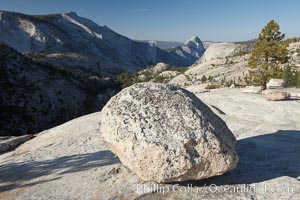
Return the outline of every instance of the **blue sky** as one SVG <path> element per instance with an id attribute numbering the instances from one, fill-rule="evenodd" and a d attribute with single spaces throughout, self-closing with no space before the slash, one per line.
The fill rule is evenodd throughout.
<path id="1" fill-rule="evenodd" d="M 134 39 L 166 40 L 171 41 L 184 41 L 194 35 L 198 35 L 202 40 L 221 41 L 241 41 L 256 38 L 258 34 L 263 27 L 269 20 L 274 19 L 279 23 L 282 32 L 286 33 L 288 37 L 300 36 L 300 0 L 211 0 L 111 0 L 0 0 L 0 9 L 21 12 L 29 14 L 43 14 L 75 11 L 78 15 L 89 18 L 101 25 L 106 25 L 117 32 Z"/>

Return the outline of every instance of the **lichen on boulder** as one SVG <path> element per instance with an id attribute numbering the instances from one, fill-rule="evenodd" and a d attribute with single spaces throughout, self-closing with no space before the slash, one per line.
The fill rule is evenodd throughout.
<path id="1" fill-rule="evenodd" d="M 138 175 L 145 181 L 167 182 L 202 179 L 222 174 L 233 169 L 237 164 L 238 160 L 238 156 L 235 150 L 235 137 L 222 120 L 206 105 L 193 94 L 181 88 L 169 85 L 153 83 L 140 83 L 124 89 L 118 94 L 112 98 L 102 110 L 100 120 L 100 130 L 103 138 L 107 145 L 120 159 L 123 164 Z"/>

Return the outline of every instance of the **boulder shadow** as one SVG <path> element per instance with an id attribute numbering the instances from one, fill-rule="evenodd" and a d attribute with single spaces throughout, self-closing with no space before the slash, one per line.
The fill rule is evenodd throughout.
<path id="1" fill-rule="evenodd" d="M 287 100 L 288 101 L 300 101 L 300 98 L 294 97 L 292 97 Z"/>
<path id="2" fill-rule="evenodd" d="M 219 114 L 226 115 L 226 113 L 222 111 L 222 110 L 217 107 L 213 105 L 210 106 L 215 109 Z"/>
<path id="3" fill-rule="evenodd" d="M 275 133 L 256 136 L 243 139 L 237 141 L 236 147 L 240 160 L 236 168 L 233 170 L 223 175 L 202 180 L 196 181 L 198 180 L 180 182 L 177 184 L 184 186 L 191 184 L 194 186 L 201 186 L 213 184 L 218 185 L 241 184 L 248 184 L 261 182 L 284 176 L 294 177 L 295 178 L 300 176 L 300 131 L 296 130 L 280 130 Z"/>
<path id="4" fill-rule="evenodd" d="M 117 156 L 115 156 L 111 151 L 106 150 L 97 152 L 67 156 L 60 157 L 52 160 L 21 162 L 5 164 L 0 166 L 0 192 L 11 190 L 17 188 L 24 187 L 30 185 L 35 185 L 40 183 L 52 181 L 57 179 L 46 180 L 34 182 L 29 184 L 24 182 L 29 181 L 31 182 L 34 179 L 51 174 L 56 173 L 58 178 L 68 173 L 73 173 L 88 170 L 92 168 L 96 168 L 109 165 L 112 165 L 120 162 Z"/>

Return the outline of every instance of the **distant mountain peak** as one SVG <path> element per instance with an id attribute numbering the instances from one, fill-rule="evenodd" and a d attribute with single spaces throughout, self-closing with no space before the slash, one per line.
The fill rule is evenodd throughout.
<path id="1" fill-rule="evenodd" d="M 78 15 L 76 12 L 72 11 L 71 12 L 61 13 L 62 16 L 67 16 L 74 19 L 79 20 L 79 19 L 88 20 L 88 19 Z"/>
<path id="2" fill-rule="evenodd" d="M 188 40 L 191 41 L 197 42 L 201 41 L 199 37 L 197 36 L 193 36 Z"/>
<path id="3" fill-rule="evenodd" d="M 188 48 L 193 48 L 201 50 L 205 50 L 204 49 L 202 42 L 198 36 L 193 36 L 188 40 L 186 41 L 184 45 L 190 47 Z"/>
<path id="4" fill-rule="evenodd" d="M 66 15 L 70 17 L 74 17 L 72 18 L 76 17 L 79 17 L 77 13 L 73 11 L 65 13 L 62 14 Z"/>
<path id="5" fill-rule="evenodd" d="M 66 13 L 69 14 L 78 16 L 76 12 L 72 11 L 68 12 L 70 13 Z"/>
<path id="6" fill-rule="evenodd" d="M 185 45 L 188 45 L 190 42 L 195 43 L 202 43 L 202 42 L 198 36 L 193 36 L 185 42 Z"/>

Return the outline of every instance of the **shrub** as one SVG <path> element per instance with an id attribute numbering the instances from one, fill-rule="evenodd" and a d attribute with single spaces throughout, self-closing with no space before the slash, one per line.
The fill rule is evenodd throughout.
<path id="1" fill-rule="evenodd" d="M 204 75 L 203 75 L 200 80 L 201 80 L 202 83 L 206 83 L 207 79 L 208 78 Z"/>
<path id="2" fill-rule="evenodd" d="M 169 79 L 161 76 L 157 76 L 154 78 L 154 82 L 159 83 L 166 83 Z"/>
<path id="3" fill-rule="evenodd" d="M 210 84 L 206 86 L 205 89 L 217 89 L 221 87 L 221 85 L 217 84 Z"/>
<path id="4" fill-rule="evenodd" d="M 181 73 L 183 73 L 189 68 L 187 67 L 171 67 L 166 70 L 171 71 L 177 71 Z"/>
<path id="5" fill-rule="evenodd" d="M 296 67 L 286 66 L 284 69 L 282 76 L 282 78 L 285 82 L 285 86 L 287 87 L 291 86 L 300 87 L 300 71 L 298 71 L 294 68 Z"/>
<path id="6" fill-rule="evenodd" d="M 210 81 L 213 81 L 214 78 L 213 77 L 209 75 L 208 80 L 208 81 L 212 82 Z"/>

